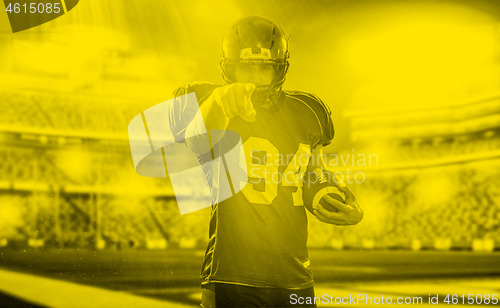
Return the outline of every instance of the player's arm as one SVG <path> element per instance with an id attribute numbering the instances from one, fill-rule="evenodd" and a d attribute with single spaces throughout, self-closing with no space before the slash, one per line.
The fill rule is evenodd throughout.
<path id="1" fill-rule="evenodd" d="M 255 121 L 255 111 L 251 102 L 250 98 L 255 88 L 254 84 L 235 83 L 227 86 L 216 88 L 206 99 L 200 107 L 200 110 L 188 126 L 186 132 L 186 144 L 194 153 L 201 154 L 209 152 L 213 146 L 219 142 L 222 138 L 231 118 L 238 116 L 242 117 L 245 121 Z"/>
<path id="2" fill-rule="evenodd" d="M 354 225 L 358 223 L 362 220 L 364 213 L 363 211 L 357 202 L 356 197 L 341 179 L 336 177 L 335 182 L 339 190 L 345 194 L 346 198 L 345 204 L 332 198 L 327 195 L 323 197 L 328 203 L 339 210 L 339 212 L 331 212 L 323 208 L 321 204 L 318 204 L 318 209 L 313 211 L 317 219 L 323 222 L 338 225 Z M 317 168 L 321 168 L 321 170 L 328 170 L 322 152 L 323 146 L 319 144 L 313 149 L 312 157 L 308 166 L 308 171 L 311 171 Z"/>

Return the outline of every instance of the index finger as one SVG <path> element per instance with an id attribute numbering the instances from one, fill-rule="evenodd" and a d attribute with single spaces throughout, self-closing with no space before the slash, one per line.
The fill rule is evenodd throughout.
<path id="1" fill-rule="evenodd" d="M 251 83 L 247 83 L 245 86 L 245 96 L 249 98 L 251 97 L 255 89 L 255 84 Z"/>

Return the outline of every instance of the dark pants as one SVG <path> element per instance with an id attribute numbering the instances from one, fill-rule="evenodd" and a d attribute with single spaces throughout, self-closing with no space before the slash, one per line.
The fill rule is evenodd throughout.
<path id="1" fill-rule="evenodd" d="M 220 283 L 214 283 L 202 286 L 202 299 L 201 308 L 208 308 L 237 307 L 317 307 L 314 303 L 314 291 L 313 287 L 300 290 L 293 290 L 281 288 L 262 288 Z M 299 297 L 303 298 L 305 303 L 308 297 L 312 300 L 312 304 L 303 304 L 301 305 L 296 302 Z"/>

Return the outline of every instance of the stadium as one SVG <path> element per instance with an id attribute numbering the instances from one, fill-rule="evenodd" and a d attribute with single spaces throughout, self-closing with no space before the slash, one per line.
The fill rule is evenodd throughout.
<path id="1" fill-rule="evenodd" d="M 220 11 L 198 0 L 184 4 L 156 1 L 114 6 L 84 0 L 66 16 L 13 36 L 7 18 L 1 17 L 0 128 L 0 307 L 198 307 L 201 299 L 199 275 L 208 239 L 209 208 L 181 216 L 176 202 L 181 198 L 197 204 L 211 197 L 196 190 L 195 179 L 187 178 L 175 192 L 169 178 L 150 178 L 139 175 L 134 168 L 127 131 L 128 123 L 145 109 L 172 98 L 174 89 L 192 80 L 220 80 L 218 65 L 219 35 L 233 18 L 250 14 L 271 16 L 296 36 L 291 49 L 296 55 L 286 87 L 304 87 L 321 96 L 334 112 L 336 138 L 325 154 L 332 171 L 342 173 L 366 214 L 360 225 L 345 227 L 323 224 L 309 214 L 309 247 L 317 297 L 326 296 L 317 306 L 372 306 L 365 298 L 413 299 L 406 304 L 423 305 L 452 303 L 467 304 L 469 294 L 473 296 L 472 304 L 493 304 L 500 295 L 500 38 L 498 27 L 500 12 L 495 1 L 479 1 L 474 5 L 458 0 L 433 5 L 425 2 L 369 1 L 357 5 L 345 0 L 330 6 L 317 1 L 306 9 L 297 0 L 282 8 L 283 2 L 257 3 L 254 8 L 241 1 L 222 1 L 227 10 Z M 344 303 L 341 299 L 363 294 L 364 301 Z M 333 58 L 329 63 L 303 61 L 299 58 Z M 324 39 L 316 42 L 310 34 L 325 29 Z M 314 15 L 319 17 L 304 26 L 296 20 Z M 448 12 L 452 17 L 440 19 L 441 12 Z M 306 77 L 311 69 L 318 79 Z M 432 44 L 433 48 L 422 47 L 422 42 Z"/>

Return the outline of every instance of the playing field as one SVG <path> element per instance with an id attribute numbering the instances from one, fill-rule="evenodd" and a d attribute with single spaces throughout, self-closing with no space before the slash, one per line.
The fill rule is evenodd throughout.
<path id="1" fill-rule="evenodd" d="M 204 251 L 194 250 L 165 250 L 153 251 L 141 250 L 103 251 L 67 250 L 23 251 L 11 251 L 5 250 L 0 252 L 0 263 L 4 274 L 0 275 L 1 307 L 30 307 L 27 302 L 36 303 L 41 307 L 45 303 L 55 305 L 51 297 L 60 298 L 61 307 L 83 307 L 93 302 L 99 302 L 98 298 L 88 299 L 87 303 L 81 301 L 77 303 L 71 302 L 71 292 L 80 293 L 78 285 L 93 286 L 91 293 L 101 289 L 115 291 L 110 301 L 116 304 L 116 298 L 130 294 L 187 306 L 197 306 L 201 295 L 198 283 L 198 277 Z M 407 251 L 373 251 L 351 250 L 344 251 L 322 250 L 311 250 L 311 265 L 316 283 L 316 296 L 346 297 L 362 294 L 366 296 L 390 298 L 417 296 L 423 298 L 423 304 L 427 304 L 429 295 L 434 296 L 439 293 L 439 301 L 443 304 L 446 294 L 468 295 L 475 294 L 500 294 L 500 254 L 463 251 L 440 252 L 432 251 L 413 252 Z M 52 294 L 37 294 L 47 285 L 52 285 L 52 279 L 70 282 L 72 287 L 62 285 Z M 26 274 L 16 280 L 22 287 L 15 287 L 6 273 L 15 272 Z M 37 288 L 29 290 L 28 285 L 38 284 Z M 27 278 L 32 276 L 43 277 L 42 280 Z M 329 306 L 326 300 L 318 306 Z M 352 302 L 344 305 L 340 304 L 334 306 L 352 306 Z M 30 280 L 23 289 L 23 280 Z M 16 297 L 23 301 L 15 301 Z"/>

